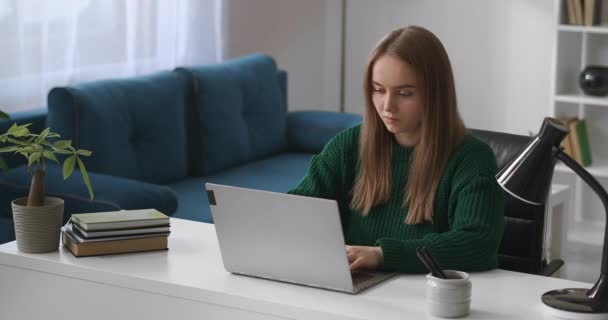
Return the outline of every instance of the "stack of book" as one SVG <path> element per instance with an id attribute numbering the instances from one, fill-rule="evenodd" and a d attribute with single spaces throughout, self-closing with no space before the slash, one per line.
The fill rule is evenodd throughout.
<path id="1" fill-rule="evenodd" d="M 592 160 L 591 149 L 587 127 L 585 119 L 571 118 L 561 118 L 560 120 L 569 128 L 570 132 L 564 139 L 561 144 L 565 153 L 578 162 L 582 166 L 588 166 L 592 164 Z"/>
<path id="2" fill-rule="evenodd" d="M 76 257 L 158 250 L 168 249 L 168 237 L 170 233 L 169 217 L 154 209 L 143 209 L 141 210 L 128 210 L 79 214 L 73 214 L 70 220 L 62 229 L 62 242 Z"/>
<path id="3" fill-rule="evenodd" d="M 564 0 L 566 5 L 565 7 L 566 11 L 566 15 L 567 23 L 574 25 L 596 26 L 602 24 L 602 0 Z"/>

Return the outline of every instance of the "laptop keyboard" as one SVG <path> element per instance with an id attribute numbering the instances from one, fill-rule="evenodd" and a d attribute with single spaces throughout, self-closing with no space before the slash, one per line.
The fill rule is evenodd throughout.
<path id="1" fill-rule="evenodd" d="M 373 275 L 368 273 L 360 272 L 356 272 L 351 274 L 353 285 L 357 285 L 374 277 L 373 276 Z"/>

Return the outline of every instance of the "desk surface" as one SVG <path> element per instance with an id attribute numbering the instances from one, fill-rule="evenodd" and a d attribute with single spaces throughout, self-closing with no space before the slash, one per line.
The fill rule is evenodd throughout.
<path id="1" fill-rule="evenodd" d="M 0 266 L 24 269 L 151 293 L 235 308 L 256 313 L 291 318 L 338 319 L 417 319 L 432 318 L 425 311 L 425 275 L 401 275 L 356 295 L 342 293 L 231 274 L 224 270 L 213 225 L 171 218 L 172 232 L 167 251 L 78 258 L 62 247 L 56 252 L 45 254 L 27 254 L 18 252 L 14 241 L 0 246 Z M 540 298 L 543 293 L 551 289 L 571 287 L 590 288 L 590 284 L 494 269 L 488 272 L 472 273 L 472 311 L 468 319 L 541 319 L 546 316 Z"/>

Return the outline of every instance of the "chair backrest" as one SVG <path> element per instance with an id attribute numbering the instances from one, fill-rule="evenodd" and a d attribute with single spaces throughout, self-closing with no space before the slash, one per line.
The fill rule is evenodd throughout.
<path id="1" fill-rule="evenodd" d="M 505 192 L 506 203 L 504 213 L 505 225 L 504 232 L 499 251 L 499 268 L 514 271 L 536 274 L 540 272 L 544 264 L 543 257 L 543 242 L 545 211 L 545 206 L 535 206 L 524 203 Z M 499 170 L 508 164 L 523 148 L 533 138 L 526 136 L 480 130 L 471 130 L 472 134 L 488 144 L 495 153 Z"/>

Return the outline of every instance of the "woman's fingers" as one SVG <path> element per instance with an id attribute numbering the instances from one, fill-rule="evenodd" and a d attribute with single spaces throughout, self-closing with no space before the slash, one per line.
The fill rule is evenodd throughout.
<path id="1" fill-rule="evenodd" d="M 350 250 L 352 251 L 347 251 L 347 258 L 349 263 L 352 263 L 355 259 L 356 261 L 357 255 L 354 251 Z"/>
<path id="2" fill-rule="evenodd" d="M 362 257 L 357 257 L 349 266 L 350 270 L 353 271 L 354 271 L 360 268 L 361 265 L 363 260 Z"/>

